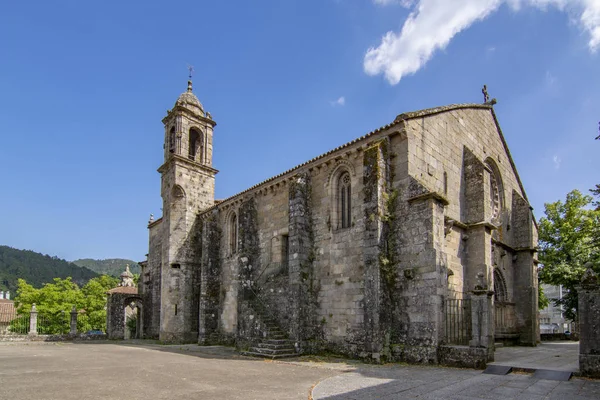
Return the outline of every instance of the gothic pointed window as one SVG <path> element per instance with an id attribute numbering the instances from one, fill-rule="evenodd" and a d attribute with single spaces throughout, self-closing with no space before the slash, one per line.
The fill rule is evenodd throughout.
<path id="1" fill-rule="evenodd" d="M 189 159 L 196 161 L 196 158 L 198 154 L 198 148 L 201 143 L 201 136 L 197 129 L 191 128 L 189 134 L 189 140 L 188 155 Z"/>
<path id="2" fill-rule="evenodd" d="M 502 183 L 498 168 L 494 161 L 490 158 L 485 162 L 491 171 L 490 176 L 489 198 L 491 221 L 498 221 L 502 210 L 503 204 L 503 190 Z"/>
<path id="3" fill-rule="evenodd" d="M 492 219 L 494 220 L 498 218 L 500 211 L 500 195 L 499 190 L 498 183 L 496 179 L 495 174 L 491 174 L 490 181 L 490 205 L 492 212 Z"/>
<path id="4" fill-rule="evenodd" d="M 174 125 L 170 130 L 168 140 L 169 152 L 171 153 L 175 153 L 176 145 L 176 133 Z"/>
<path id="5" fill-rule="evenodd" d="M 238 235 L 238 225 L 237 216 L 234 212 L 230 217 L 229 226 L 229 251 L 230 255 L 234 255 L 237 251 Z"/>
<path id="6" fill-rule="evenodd" d="M 351 226 L 352 219 L 351 212 L 351 181 L 349 172 L 345 172 L 340 175 L 338 182 L 337 188 L 338 204 L 338 223 L 339 228 L 347 228 Z"/>
<path id="7" fill-rule="evenodd" d="M 506 284 L 505 280 L 502 274 L 498 269 L 494 269 L 493 275 L 494 277 L 494 299 L 496 303 L 502 303 L 508 300 Z"/>

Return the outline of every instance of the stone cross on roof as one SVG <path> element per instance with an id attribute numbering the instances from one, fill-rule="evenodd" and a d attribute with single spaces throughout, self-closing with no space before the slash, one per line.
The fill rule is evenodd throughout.
<path id="1" fill-rule="evenodd" d="M 490 100 L 490 98 L 487 89 L 487 85 L 484 85 L 482 89 L 482 93 L 484 97 L 484 104 L 489 105 L 494 105 L 498 102 L 497 101 L 495 98 Z"/>
<path id="2" fill-rule="evenodd" d="M 487 85 L 484 85 L 482 89 L 482 93 L 484 96 L 484 103 L 487 103 L 489 100 L 489 95 L 487 89 Z"/>

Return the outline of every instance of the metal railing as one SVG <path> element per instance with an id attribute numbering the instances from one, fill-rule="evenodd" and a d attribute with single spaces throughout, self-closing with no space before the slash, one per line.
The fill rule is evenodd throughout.
<path id="1" fill-rule="evenodd" d="M 30 326 L 30 320 L 28 314 L 23 315 L 19 315 L 15 309 L 11 311 L 5 311 L 0 313 L 0 335 L 13 334 L 19 335 L 28 334 Z"/>
<path id="2" fill-rule="evenodd" d="M 43 335 L 48 334 L 53 335 L 64 334 L 68 334 L 70 331 L 70 312 L 61 311 L 56 313 L 42 313 L 38 314 L 37 319 L 37 333 Z"/>
<path id="3" fill-rule="evenodd" d="M 446 331 L 446 340 L 448 344 L 459 345 L 468 345 L 472 335 L 471 316 L 471 299 L 446 299 L 445 309 Z"/>

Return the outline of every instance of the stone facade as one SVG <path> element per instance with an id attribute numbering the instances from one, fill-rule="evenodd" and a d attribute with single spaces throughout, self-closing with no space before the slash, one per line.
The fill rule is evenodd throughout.
<path id="1" fill-rule="evenodd" d="M 538 334 L 536 258 L 537 232 L 531 209 L 491 104 L 454 105 L 399 115 L 392 123 L 220 202 L 214 201 L 214 181 L 217 171 L 211 168 L 213 121 L 192 94 L 190 86 L 165 119 L 165 163 L 158 169 L 162 176 L 163 218 L 150 223 L 150 246 L 148 260 L 142 266 L 140 292 L 144 300 L 144 336 L 163 340 L 234 343 L 244 349 L 265 335 L 262 320 L 276 321 L 301 353 L 328 351 L 379 361 L 400 360 L 423 363 L 440 363 L 446 353 L 456 360 L 462 354 L 479 354 L 479 366 L 493 357 L 494 335 L 505 335 L 524 345 L 535 345 Z M 471 335 L 477 331 L 479 336 L 464 348 L 454 346 L 448 315 L 448 303 L 461 300 L 467 309 L 458 322 Z M 187 157 L 192 129 L 198 131 L 204 145 L 200 158 Z M 175 132 L 176 143 L 172 147 L 170 132 Z"/>

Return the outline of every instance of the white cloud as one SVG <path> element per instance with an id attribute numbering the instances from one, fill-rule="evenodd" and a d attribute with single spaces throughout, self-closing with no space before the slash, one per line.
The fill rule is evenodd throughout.
<path id="1" fill-rule="evenodd" d="M 562 160 L 561 159 L 558 155 L 554 155 L 553 158 L 554 167 L 556 170 L 560 169 Z"/>
<path id="2" fill-rule="evenodd" d="M 553 75 L 550 71 L 546 71 L 545 79 L 547 87 L 552 87 L 556 84 L 557 80 L 556 76 Z"/>
<path id="3" fill-rule="evenodd" d="M 406 8 L 410 8 L 417 0 L 372 0 L 375 4 L 384 6 L 392 4 L 399 4 L 404 7 Z"/>
<path id="4" fill-rule="evenodd" d="M 517 12 L 525 5 L 545 9 L 552 6 L 568 13 L 572 21 L 589 35 L 588 48 L 593 53 L 600 49 L 600 0 L 436 0 L 372 0 L 379 5 L 387 5 L 395 3 L 412 6 L 412 10 L 398 33 L 390 31 L 383 36 L 380 45 L 369 49 L 364 58 L 364 71 L 370 75 L 383 74 L 391 84 L 396 84 L 405 76 L 413 74 L 425 65 L 437 50 L 444 49 L 456 34 L 470 27 L 473 23 L 483 20 L 505 3 Z"/>
<path id="5" fill-rule="evenodd" d="M 336 106 L 344 106 L 345 104 L 345 98 L 346 97 L 342 96 L 337 99 L 338 100 L 330 101 L 330 105 L 335 107 Z"/>

